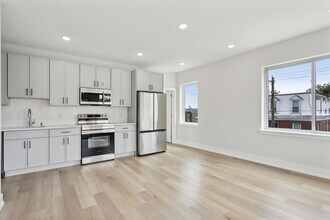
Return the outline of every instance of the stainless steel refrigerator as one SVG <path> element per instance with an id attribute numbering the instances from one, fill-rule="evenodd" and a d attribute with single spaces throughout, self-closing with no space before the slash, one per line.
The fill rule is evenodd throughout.
<path id="1" fill-rule="evenodd" d="M 166 94 L 161 93 L 139 92 L 137 94 L 137 131 L 138 145 L 137 154 L 141 156 L 142 155 L 166 151 Z"/>

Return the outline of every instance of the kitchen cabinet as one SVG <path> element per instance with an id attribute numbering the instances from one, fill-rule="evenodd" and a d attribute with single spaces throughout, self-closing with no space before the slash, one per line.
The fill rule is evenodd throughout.
<path id="1" fill-rule="evenodd" d="M 48 136 L 47 132 L 41 131 L 19 131 L 17 132 L 6 132 L 4 136 L 4 171 L 10 171 L 22 169 L 27 168 L 31 168 L 39 166 L 43 166 L 49 164 L 49 155 Z"/>
<path id="2" fill-rule="evenodd" d="M 26 140 L 7 140 L 9 141 L 4 141 L 4 171 L 16 170 L 26 168 L 27 166 L 27 155 L 26 144 Z"/>
<path id="3" fill-rule="evenodd" d="M 130 107 L 131 105 L 131 72 L 126 70 L 116 69 L 112 69 L 111 80 L 111 86 L 112 90 L 111 91 L 112 101 L 111 105 L 115 107 Z"/>
<path id="4" fill-rule="evenodd" d="M 7 53 L 2 52 L 1 55 L 1 104 L 4 105 L 9 105 L 8 92 L 8 86 L 7 81 L 8 83 L 7 76 Z"/>
<path id="5" fill-rule="evenodd" d="M 45 58 L 35 57 L 11 53 L 8 53 L 7 61 L 8 75 L 8 98 L 21 98 L 44 99 L 49 99 L 49 59 Z"/>
<path id="6" fill-rule="evenodd" d="M 109 89 L 111 88 L 111 83 L 110 85 L 111 77 L 111 69 L 107 67 L 102 67 L 91 65 L 81 64 L 80 67 L 80 87 L 90 88 Z"/>
<path id="7" fill-rule="evenodd" d="M 118 158 L 118 155 L 128 153 L 137 151 L 136 150 L 136 131 L 135 124 L 128 124 L 126 125 L 115 125 L 115 153 L 117 156 Z"/>
<path id="8" fill-rule="evenodd" d="M 28 152 L 27 163 L 28 167 L 33 167 L 47 165 L 49 162 L 49 152 L 48 141 L 48 137 L 43 137 L 45 138 L 28 139 L 27 142 Z"/>
<path id="9" fill-rule="evenodd" d="M 159 73 L 155 73 L 149 72 L 142 70 L 135 70 L 134 69 L 133 74 L 135 74 L 136 90 L 139 91 L 144 91 L 159 92 L 163 92 L 163 74 Z"/>
<path id="10" fill-rule="evenodd" d="M 73 128 L 69 129 L 56 129 L 50 130 L 50 163 L 52 164 L 61 163 L 80 160 L 81 158 L 81 143 L 80 128 Z"/>
<path id="11" fill-rule="evenodd" d="M 73 106 L 79 106 L 79 64 L 64 61 L 56 60 L 51 60 L 50 63 L 50 105 Z"/>
<path id="12" fill-rule="evenodd" d="M 49 99 L 49 59 L 45 58 L 34 57 L 30 57 L 30 98 L 43 99 Z"/>

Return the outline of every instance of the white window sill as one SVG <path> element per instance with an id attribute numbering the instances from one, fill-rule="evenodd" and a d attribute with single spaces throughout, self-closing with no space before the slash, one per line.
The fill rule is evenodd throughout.
<path id="1" fill-rule="evenodd" d="M 278 129 L 266 128 L 268 129 L 263 129 L 259 130 L 259 134 L 274 135 L 280 136 L 295 137 L 311 139 L 330 140 L 330 132 L 320 132 L 303 130 L 299 130 L 283 129 Z"/>
<path id="2" fill-rule="evenodd" d="M 193 127 L 197 127 L 198 125 L 198 123 L 190 123 L 186 122 L 182 122 L 178 125 L 182 126 Z"/>

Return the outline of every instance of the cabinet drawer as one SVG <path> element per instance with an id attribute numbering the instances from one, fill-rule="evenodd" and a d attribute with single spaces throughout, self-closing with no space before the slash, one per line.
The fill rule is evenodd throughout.
<path id="1" fill-rule="evenodd" d="M 129 131 L 136 130 L 136 125 L 134 124 L 129 124 L 125 125 L 115 125 L 115 132 L 125 131 Z"/>
<path id="2" fill-rule="evenodd" d="M 46 128 L 45 130 L 41 130 L 27 131 L 12 131 L 4 132 L 4 140 L 9 140 L 22 139 L 26 139 L 39 138 L 48 137 L 48 131 Z"/>
<path id="3" fill-rule="evenodd" d="M 62 128 L 60 129 L 51 129 L 50 132 L 50 136 L 52 137 L 57 136 L 61 136 L 76 135 L 80 135 L 81 133 L 81 128 L 68 128 L 64 129 Z"/>

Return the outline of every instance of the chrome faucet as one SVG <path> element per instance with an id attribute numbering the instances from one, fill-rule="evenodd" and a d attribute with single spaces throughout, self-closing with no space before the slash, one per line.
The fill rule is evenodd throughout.
<path id="1" fill-rule="evenodd" d="M 31 109 L 28 109 L 28 120 L 29 118 L 28 126 L 31 127 L 34 123 L 35 125 L 35 118 L 32 122 L 32 113 Z"/>

